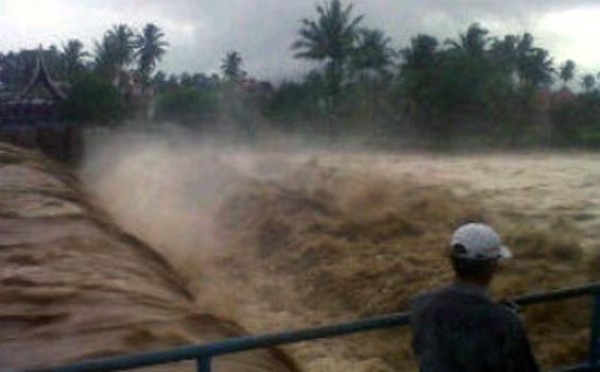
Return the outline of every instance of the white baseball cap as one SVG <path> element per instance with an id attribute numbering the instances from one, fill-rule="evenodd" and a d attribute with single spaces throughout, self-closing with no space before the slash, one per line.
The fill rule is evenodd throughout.
<path id="1" fill-rule="evenodd" d="M 453 249 L 453 255 L 471 259 L 506 259 L 512 257 L 512 253 L 506 246 L 502 245 L 500 238 L 496 231 L 488 225 L 480 223 L 470 223 L 460 227 L 455 231 L 451 241 L 451 245 Z"/>

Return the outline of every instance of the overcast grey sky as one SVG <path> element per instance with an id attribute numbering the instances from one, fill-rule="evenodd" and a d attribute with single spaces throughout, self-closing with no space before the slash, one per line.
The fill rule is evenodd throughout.
<path id="1" fill-rule="evenodd" d="M 52 44 L 61 45 L 68 37 L 80 38 L 90 50 L 94 39 L 99 39 L 104 31 L 115 23 L 127 23 L 138 28 L 148 22 L 153 22 L 163 28 L 171 45 L 161 68 L 169 72 L 216 72 L 222 57 L 227 51 L 236 50 L 243 55 L 246 69 L 254 76 L 273 79 L 296 76 L 312 66 L 309 62 L 293 60 L 290 48 L 303 17 L 312 17 L 315 13 L 315 0 L 0 0 L 0 51 Z M 395 48 L 403 47 L 416 33 L 429 33 L 439 37 L 456 36 L 472 22 L 480 22 L 495 34 L 532 32 L 540 45 L 551 50 L 559 63 L 568 58 L 574 59 L 584 70 L 599 72 L 600 65 L 600 0 L 354 0 L 355 13 L 366 15 L 364 25 L 383 29 L 392 37 Z"/>

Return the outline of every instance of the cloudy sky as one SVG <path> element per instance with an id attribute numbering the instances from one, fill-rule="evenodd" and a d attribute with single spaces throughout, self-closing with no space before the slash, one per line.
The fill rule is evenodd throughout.
<path id="1" fill-rule="evenodd" d="M 223 55 L 229 50 L 238 50 L 244 58 L 246 69 L 254 76 L 273 79 L 296 76 L 310 67 L 310 62 L 294 61 L 290 47 L 298 28 L 300 19 L 314 15 L 315 0 L 0 0 L 0 51 L 35 47 L 40 44 L 61 44 L 68 38 L 80 38 L 90 50 L 94 40 L 113 24 L 126 23 L 138 28 L 148 22 L 154 22 L 164 30 L 170 43 L 170 51 L 160 67 L 169 72 L 196 71 L 203 72 L 215 72 Z M 418 33 L 429 33 L 443 38 L 457 35 L 473 22 L 480 22 L 495 34 L 532 32 L 540 46 L 550 49 L 558 63 L 570 57 L 585 71 L 600 72 L 600 0 L 354 0 L 355 12 L 366 16 L 364 25 L 384 29 L 392 38 L 396 49 L 405 46 L 410 37 Z"/>

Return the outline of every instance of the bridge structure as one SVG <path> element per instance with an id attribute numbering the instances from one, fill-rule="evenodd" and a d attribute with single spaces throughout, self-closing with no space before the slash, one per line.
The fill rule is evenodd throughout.
<path id="1" fill-rule="evenodd" d="M 0 97 L 0 139 L 23 147 L 37 149 L 53 158 L 64 161 L 70 160 L 76 157 L 80 150 L 81 131 L 79 126 L 68 121 L 63 117 L 61 107 L 67 96 L 59 84 L 52 79 L 40 51 L 37 55 L 32 75 L 26 85 L 21 89 L 15 92 L 1 92 Z"/>
<path id="2" fill-rule="evenodd" d="M 319 339 L 337 337 L 363 332 L 406 326 L 410 325 L 410 315 L 405 312 L 347 323 L 330 325 L 302 330 L 255 336 L 248 336 L 230 339 L 204 345 L 188 346 L 162 351 L 104 359 L 85 361 L 67 366 L 49 369 L 56 372 L 100 372 L 117 371 L 161 365 L 185 361 L 196 361 L 197 372 L 211 372 L 211 361 L 215 358 L 223 355 L 293 343 L 310 341 Z M 571 299 L 584 296 L 590 297 L 592 309 L 590 324 L 590 331 L 589 354 L 587 360 L 583 361 L 578 365 L 565 367 L 555 371 L 560 372 L 600 371 L 600 282 L 576 287 L 544 293 L 536 293 L 520 297 L 513 300 L 518 306 L 528 306 Z"/>

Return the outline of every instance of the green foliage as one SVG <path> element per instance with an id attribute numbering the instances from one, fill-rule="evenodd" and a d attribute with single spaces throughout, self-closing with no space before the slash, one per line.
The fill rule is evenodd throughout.
<path id="1" fill-rule="evenodd" d="M 301 21 L 303 26 L 299 32 L 300 38 L 293 44 L 293 48 L 297 50 L 296 57 L 315 60 L 327 60 L 327 62 L 340 63 L 352 52 L 354 40 L 358 31 L 358 27 L 364 16 L 352 17 L 353 6 L 350 5 L 344 8 L 340 0 L 332 0 L 322 5 L 317 5 L 318 18 L 316 20 L 304 19 Z"/>
<path id="2" fill-rule="evenodd" d="M 356 72 L 366 71 L 368 73 L 388 73 L 393 63 L 395 52 L 390 48 L 391 39 L 384 34 L 381 30 L 369 29 L 360 29 L 357 35 L 356 47 L 352 52 L 352 56 L 351 63 L 352 69 Z"/>
<path id="3" fill-rule="evenodd" d="M 221 62 L 222 76 L 191 72 L 168 76 L 162 72 L 154 73 L 168 46 L 161 28 L 149 23 L 139 33 L 125 24 L 113 26 L 96 45 L 93 63 L 85 62 L 88 56 L 79 40 L 68 40 L 61 50 L 53 46 L 39 51 L 29 50 L 0 54 L 0 78 L 5 90 L 18 91 L 29 81 L 40 52 L 54 81 L 71 83 L 70 99 L 64 103 L 64 112 L 72 120 L 104 124 L 115 123 L 124 118 L 129 110 L 128 105 L 143 111 L 148 108 L 150 93 L 156 92 L 156 119 L 190 124 L 214 122 L 216 117 L 254 135 L 261 114 L 278 127 L 297 132 L 328 132 L 330 139 L 359 128 L 352 134 L 385 135 L 387 130 L 398 135 L 418 137 L 440 147 L 464 143 L 491 146 L 530 146 L 550 141 L 556 146 L 600 147 L 600 110 L 599 75 L 577 76 L 575 62 L 568 60 L 555 70 L 554 60 L 548 51 L 538 46 L 532 34 L 494 36 L 481 24 L 473 23 L 455 38 L 439 40 L 429 35 L 415 35 L 408 46 L 398 52 L 392 49 L 392 41 L 383 30 L 362 27 L 363 15 L 353 15 L 353 6 L 340 0 L 326 0 L 316 6 L 315 17 L 302 19 L 297 38 L 292 46 L 295 57 L 321 63 L 318 68 L 299 81 L 282 83 L 274 90 L 270 83 L 253 80 L 243 68 L 243 60 L 238 52 L 229 52 Z M 566 87 L 575 80 L 582 94 L 574 94 Z M 553 84 L 555 79 L 562 81 L 562 91 Z"/>
<path id="4" fill-rule="evenodd" d="M 551 112 L 551 118 L 553 126 L 553 141 L 555 145 L 562 146 L 574 146 L 592 148 L 596 148 L 600 147 L 600 92 L 594 91 L 589 93 L 585 93 L 566 101 L 558 103 L 554 106 Z"/>
<path id="5" fill-rule="evenodd" d="M 420 35 L 412 39 L 410 47 L 400 51 L 403 58 L 401 65 L 400 82 L 397 92 L 411 123 L 421 135 L 435 140 L 437 144 L 448 144 L 455 137 L 494 135 L 499 145 L 502 140 L 513 144 L 539 110 L 534 102 L 540 90 L 552 82 L 553 67 L 547 51 L 535 47 L 533 37 L 527 33 L 521 36 L 507 35 L 500 39 L 490 37 L 488 30 L 477 24 L 472 24 L 457 40 L 447 39 L 442 48 L 435 37 Z"/>
<path id="6" fill-rule="evenodd" d="M 123 72 L 134 63 L 137 65 L 136 73 L 145 86 L 150 83 L 152 74 L 155 69 L 157 64 L 165 54 L 168 43 L 164 40 L 165 36 L 161 29 L 154 24 L 149 23 L 144 26 L 141 33 L 137 34 L 135 30 L 124 24 L 116 25 L 106 32 L 100 42 L 96 42 L 95 71 L 110 79 L 114 79 L 120 72 Z"/>
<path id="7" fill-rule="evenodd" d="M 145 86 L 150 83 L 150 78 L 157 64 L 162 58 L 165 55 L 168 44 L 164 39 L 165 35 L 156 25 L 149 23 L 143 29 L 141 34 L 137 35 L 135 43 L 136 51 L 135 49 L 134 55 L 137 60 L 137 72 Z"/>
<path id="8" fill-rule="evenodd" d="M 308 120 L 317 120 L 325 116 L 320 108 L 320 96 L 317 86 L 317 82 L 308 81 L 303 83 L 289 82 L 284 82 L 276 91 L 265 111 L 266 116 L 272 120 L 280 124 L 287 130 L 295 129 L 294 126 Z"/>
<path id="9" fill-rule="evenodd" d="M 78 76 L 86 71 L 86 68 L 84 59 L 89 56 L 89 53 L 85 52 L 83 45 L 78 39 L 70 39 L 63 47 L 61 55 L 63 72 L 66 79 L 73 82 Z"/>
<path id="10" fill-rule="evenodd" d="M 574 62 L 571 60 L 567 60 L 560 68 L 560 70 L 559 75 L 564 84 L 566 84 L 574 78 L 576 66 Z"/>
<path id="11" fill-rule="evenodd" d="M 548 86 L 553 82 L 553 75 L 554 71 L 553 66 L 553 62 L 549 55 L 549 51 L 538 48 L 533 48 L 524 55 L 519 65 L 519 69 L 522 79 L 525 84 L 536 88 Z"/>
<path id="12" fill-rule="evenodd" d="M 111 79 L 121 70 L 128 66 L 133 61 L 135 46 L 135 33 L 130 27 L 124 24 L 116 25 L 105 33 L 101 42 L 96 42 L 96 55 L 95 59 L 96 71 Z"/>
<path id="13" fill-rule="evenodd" d="M 244 79 L 247 75 L 246 71 L 242 69 L 243 62 L 242 58 L 239 53 L 234 51 L 235 52 L 229 52 L 222 61 L 221 68 L 222 73 L 225 80 L 231 82 L 237 83 Z"/>
<path id="14" fill-rule="evenodd" d="M 363 16 L 352 17 L 353 5 L 343 6 L 340 0 L 332 0 L 317 6 L 317 20 L 303 19 L 298 39 L 294 43 L 292 47 L 296 52 L 295 57 L 305 59 L 326 62 L 325 74 L 327 82 L 328 94 L 332 99 L 335 106 L 339 98 L 342 82 L 344 78 L 344 69 L 355 48 L 355 42 Z"/>
<path id="15" fill-rule="evenodd" d="M 210 89 L 199 89 L 192 87 L 181 86 L 167 89 L 159 95 L 157 105 L 157 119 L 163 120 L 180 122 L 186 124 L 192 124 L 207 120 L 216 114 L 219 104 L 217 92 Z"/>
<path id="16" fill-rule="evenodd" d="M 584 89 L 586 93 L 590 93 L 596 88 L 596 84 L 597 84 L 595 76 L 592 74 L 587 74 L 583 76 L 581 83 L 582 88 Z"/>
<path id="17" fill-rule="evenodd" d="M 125 116 L 127 112 L 127 108 L 122 96 L 111 84 L 98 76 L 90 73 L 88 73 L 80 76 L 74 83 L 66 101 L 63 104 L 63 112 L 66 118 L 73 121 L 86 124 L 111 125 L 119 123 Z"/>
<path id="18" fill-rule="evenodd" d="M 33 77 L 39 58 L 50 75 L 50 80 L 43 84 L 55 84 L 62 90 L 68 91 L 69 99 L 62 103 L 64 113 L 67 119 L 88 123 L 111 124 L 120 120 L 130 111 L 137 110 L 136 116 L 147 112 L 153 90 L 147 90 L 153 82 L 160 91 L 167 85 L 166 76 L 162 75 L 156 80 L 152 80 L 152 73 L 165 53 L 167 44 L 160 28 L 153 24 L 147 24 L 139 35 L 125 23 L 110 28 L 95 46 L 95 55 L 91 59 L 80 40 L 70 39 L 59 49 L 54 45 L 36 50 L 22 50 L 18 52 L 0 53 L 0 100 L 13 97 L 27 86 Z M 29 95 L 38 98 L 51 98 L 42 85 L 37 85 Z M 137 64 L 137 71 L 131 70 L 133 63 Z"/>

